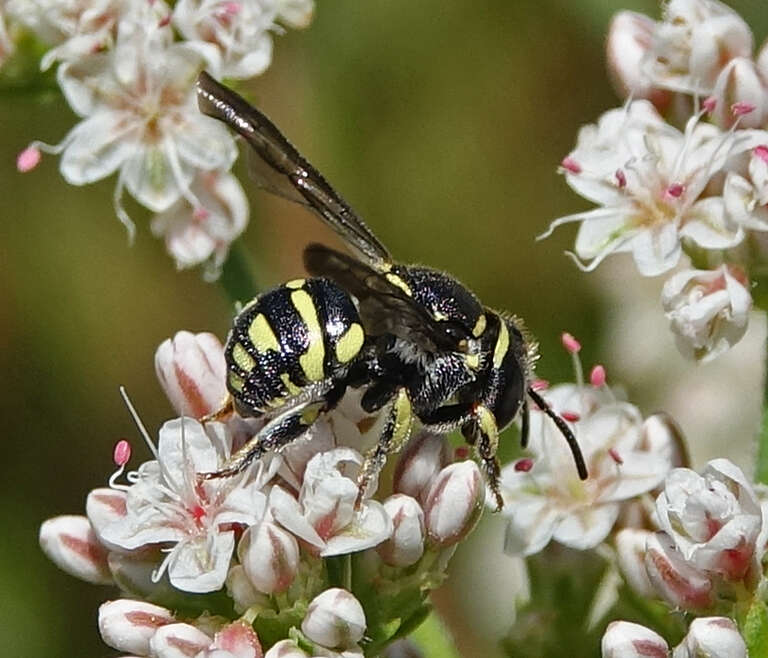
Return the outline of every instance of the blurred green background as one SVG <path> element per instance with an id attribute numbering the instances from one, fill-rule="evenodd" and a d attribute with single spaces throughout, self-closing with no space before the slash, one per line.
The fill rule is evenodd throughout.
<path id="1" fill-rule="evenodd" d="M 273 67 L 248 88 L 253 97 L 365 218 L 400 261 L 424 263 L 451 271 L 490 305 L 522 315 L 541 342 L 540 375 L 555 381 L 569 379 L 571 366 L 559 347 L 559 333 L 566 328 L 583 340 L 585 362 L 605 361 L 610 373 L 622 371 L 622 360 L 605 347 L 605 318 L 621 312 L 621 302 L 606 296 L 561 253 L 573 243 L 573 231 L 565 228 L 543 244 L 533 241 L 552 218 L 587 207 L 556 175 L 556 165 L 573 144 L 579 126 L 619 103 L 604 74 L 603 39 L 612 12 L 625 7 L 658 16 L 655 2 L 532 0 L 437 0 L 372 2 L 338 0 L 320 2 L 311 28 L 277 37 Z M 111 208 L 112 180 L 80 189 L 67 185 L 58 174 L 56 158 L 47 157 L 37 171 L 23 176 L 14 170 L 15 155 L 34 138 L 56 143 L 76 121 L 60 96 L 4 91 L 0 97 L 0 188 L 3 200 L 0 227 L 0 327 L 4 439 L 0 483 L 0 656 L 109 656 L 95 628 L 97 606 L 113 592 L 79 582 L 58 571 L 39 551 L 36 534 L 43 519 L 63 513 L 82 513 L 87 490 L 104 484 L 112 469 L 112 447 L 119 437 L 134 438 L 134 464 L 147 457 L 118 394 L 118 385 L 126 386 L 148 427 L 157 428 L 172 412 L 154 378 L 153 356 L 156 345 L 179 329 L 210 330 L 224 338 L 233 310 L 219 287 L 204 282 L 198 271 L 177 273 L 161 242 L 150 236 L 147 216 L 133 208 L 140 229 L 132 249 Z M 243 242 L 257 263 L 260 282 L 266 287 L 301 274 L 301 248 L 310 240 L 336 241 L 310 214 L 250 189 L 254 213 Z M 486 593 L 472 574 L 504 568 L 498 531 L 487 525 L 455 557 L 456 580 L 441 594 L 441 606 L 456 625 L 464 655 L 487 655 L 508 618 L 485 619 L 486 628 L 466 609 L 487 609 Z M 731 3 L 751 23 L 759 43 L 768 29 L 764 1 Z M 634 401 L 657 403 L 651 380 L 640 387 L 624 382 Z M 642 361 L 656 346 L 641 341 L 626 358 Z"/>

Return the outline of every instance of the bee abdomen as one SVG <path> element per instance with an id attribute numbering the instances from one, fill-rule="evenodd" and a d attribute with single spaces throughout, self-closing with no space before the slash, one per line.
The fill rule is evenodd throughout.
<path id="1" fill-rule="evenodd" d="M 227 386 L 235 401 L 236 408 L 242 415 L 255 416 L 270 412 L 307 393 L 308 388 L 320 391 L 328 388 L 346 372 L 347 365 L 355 359 L 363 346 L 365 336 L 355 305 L 348 294 L 328 279 L 312 278 L 291 281 L 268 292 L 247 305 L 235 319 L 225 349 L 228 372 Z"/>

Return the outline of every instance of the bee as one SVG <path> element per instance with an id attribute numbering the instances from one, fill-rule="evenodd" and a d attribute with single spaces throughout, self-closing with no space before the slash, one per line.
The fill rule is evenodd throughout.
<path id="1" fill-rule="evenodd" d="M 579 477 L 587 479 L 585 462 L 572 431 L 531 386 L 537 346 L 518 318 L 483 306 L 474 294 L 447 273 L 419 265 L 404 265 L 394 262 L 386 248 L 348 204 L 260 111 L 203 71 L 196 84 L 200 111 L 226 123 L 251 146 L 253 158 L 252 174 L 260 187 L 310 209 L 341 236 L 352 255 L 313 243 L 304 250 L 304 263 L 310 278 L 292 280 L 253 299 L 235 317 L 225 348 L 229 402 L 225 407 L 247 417 L 265 417 L 265 426 L 217 472 L 202 474 L 205 479 L 234 475 L 268 451 L 278 450 L 303 434 L 320 415 L 331 411 L 349 388 L 365 390 L 360 401 L 365 412 L 386 414 L 377 443 L 366 455 L 358 477 L 360 498 L 388 458 L 405 444 L 415 423 L 438 434 L 460 429 L 466 441 L 474 447 L 499 510 L 503 505 L 499 482 L 500 468 L 496 455 L 500 432 L 520 415 L 522 443 L 528 442 L 529 398 L 555 422 L 571 448 Z"/>

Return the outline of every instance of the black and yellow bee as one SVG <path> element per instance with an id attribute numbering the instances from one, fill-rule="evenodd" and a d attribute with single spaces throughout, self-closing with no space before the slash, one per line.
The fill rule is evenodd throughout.
<path id="1" fill-rule="evenodd" d="M 354 257 L 315 243 L 304 251 L 305 266 L 312 278 L 292 280 L 250 301 L 236 317 L 225 348 L 231 404 L 243 417 L 267 417 L 266 426 L 218 472 L 205 474 L 206 479 L 234 474 L 269 450 L 277 450 L 303 434 L 319 415 L 333 409 L 348 388 L 365 388 L 361 403 L 365 411 L 387 414 L 378 443 L 366 456 L 359 478 L 360 495 L 389 456 L 405 444 L 416 421 L 430 430 L 441 433 L 460 428 L 466 440 L 475 447 L 499 509 L 502 505 L 496 454 L 499 432 L 521 414 L 523 443 L 528 437 L 528 396 L 555 421 L 571 447 L 580 478 L 587 478 L 585 463 L 572 432 L 530 385 L 537 348 L 518 318 L 484 307 L 471 292 L 449 274 L 424 267 L 398 265 L 361 219 L 263 114 L 203 72 L 198 81 L 198 101 L 203 112 L 228 124 L 245 139 L 255 152 L 254 176 L 263 188 L 312 209 L 347 242 Z"/>

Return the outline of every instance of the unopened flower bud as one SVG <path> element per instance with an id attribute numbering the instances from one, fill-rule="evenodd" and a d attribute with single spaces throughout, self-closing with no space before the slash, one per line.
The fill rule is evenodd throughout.
<path id="1" fill-rule="evenodd" d="M 714 598 L 711 581 L 708 576 L 687 563 L 675 549 L 674 544 L 664 532 L 651 534 L 647 541 L 646 548 L 645 563 L 649 579 L 658 594 L 673 606 L 689 610 L 704 610 L 713 606 Z"/>
<path id="2" fill-rule="evenodd" d="M 203 632 L 190 624 L 180 623 L 175 623 L 160 627 L 150 640 L 150 655 L 172 658 L 195 658 L 209 647 L 211 643 L 211 638 Z"/>
<path id="3" fill-rule="evenodd" d="M 289 639 L 285 639 L 278 642 L 269 649 L 264 656 L 264 658 L 309 658 L 308 654 L 298 647 L 294 641 Z"/>
<path id="4" fill-rule="evenodd" d="M 262 658 L 263 654 L 258 636 L 251 625 L 241 620 L 229 624 L 225 626 L 215 634 L 213 641 L 203 654 L 198 654 L 195 658 L 222 658 L 231 656 L 233 658 Z"/>
<path id="5" fill-rule="evenodd" d="M 180 331 L 171 339 L 166 339 L 158 348 L 155 355 L 156 372 L 161 385 L 178 414 L 199 418 L 219 409 L 227 394 L 225 382 L 226 372 L 226 365 L 222 346 L 217 337 L 209 333 L 194 334 L 186 331 Z"/>
<path id="6" fill-rule="evenodd" d="M 173 614 L 165 608 L 141 601 L 121 599 L 102 604 L 99 609 L 98 620 L 99 631 L 104 642 L 110 646 L 120 651 L 138 655 L 150 655 L 150 641 L 158 629 L 166 625 L 176 623 Z"/>
<path id="7" fill-rule="evenodd" d="M 273 523 L 265 521 L 255 526 L 251 526 L 244 534 L 238 546 L 238 556 L 248 578 L 257 590 L 269 594 L 281 592 L 288 588 L 293 581 L 298 571 L 299 561 L 299 549 L 296 540 L 292 535 Z"/>
<path id="8" fill-rule="evenodd" d="M 673 650 L 673 658 L 698 658 L 702 656 L 710 656 L 720 658 L 747 658 L 747 647 L 734 622 L 730 619 L 723 617 L 703 617 L 692 620 L 688 633 L 681 643 Z"/>
<path id="9" fill-rule="evenodd" d="M 366 628 L 366 620 L 364 611 L 358 600 L 348 591 L 338 588 L 332 588 L 323 592 L 311 601 L 301 627 L 302 631 L 310 640 L 328 648 L 345 648 L 358 642 L 362 639 Z"/>
<path id="10" fill-rule="evenodd" d="M 481 515 L 486 495 L 484 481 L 479 468 L 474 461 L 469 460 L 451 464 L 440 471 L 429 491 L 424 506 L 425 522 L 428 536 L 432 542 L 443 547 L 455 544 L 468 534 L 474 527 Z"/>
<path id="11" fill-rule="evenodd" d="M 666 106 L 670 98 L 669 92 L 655 88 L 650 79 L 642 69 L 641 63 L 648 52 L 656 23 L 651 18 L 639 13 L 628 11 L 620 11 L 613 18 L 610 25 L 606 42 L 607 63 L 609 74 L 619 95 L 625 98 L 631 96 L 635 99 L 642 98 L 649 99 L 658 107 Z"/>
<path id="12" fill-rule="evenodd" d="M 667 658 L 669 649 L 665 640 L 655 632 L 639 624 L 623 621 L 614 621 L 609 624 L 603 637 L 601 644 L 602 658 Z"/>
<path id="13" fill-rule="evenodd" d="M 656 594 L 655 590 L 649 579 L 645 564 L 645 557 L 647 541 L 653 534 L 652 532 L 635 528 L 624 528 L 616 534 L 615 541 L 618 565 L 627 584 L 636 592 L 646 598 L 655 598 Z"/>
<path id="14" fill-rule="evenodd" d="M 412 565 L 422 556 L 424 548 L 425 529 L 423 512 L 418 502 L 412 497 L 402 494 L 396 494 L 386 499 L 383 504 L 386 512 L 393 522 L 394 530 L 391 538 L 380 544 L 377 550 L 383 561 L 388 565 L 403 567 Z"/>
<path id="15" fill-rule="evenodd" d="M 755 128 L 760 126 L 768 108 L 768 99 L 765 87 L 758 74 L 755 63 L 748 57 L 736 57 L 723 68 L 718 77 L 711 97 L 717 102 L 711 117 L 720 127 L 729 128 L 738 117 L 740 127 L 747 128 Z M 739 108 L 752 108 L 750 112 L 741 113 L 730 110 L 735 106 Z"/>
<path id="16" fill-rule="evenodd" d="M 425 432 L 421 432 L 408 443 L 400 455 L 395 469 L 393 485 L 394 491 L 408 495 L 423 503 L 433 480 L 443 467 L 450 463 L 450 449 L 444 436 Z"/>
<path id="17" fill-rule="evenodd" d="M 44 522 L 40 527 L 39 539 L 42 550 L 59 568 L 71 575 L 94 584 L 112 584 L 112 579 L 107 562 L 107 550 L 99 543 L 98 539 L 86 517 L 72 515 L 55 517 Z"/>

